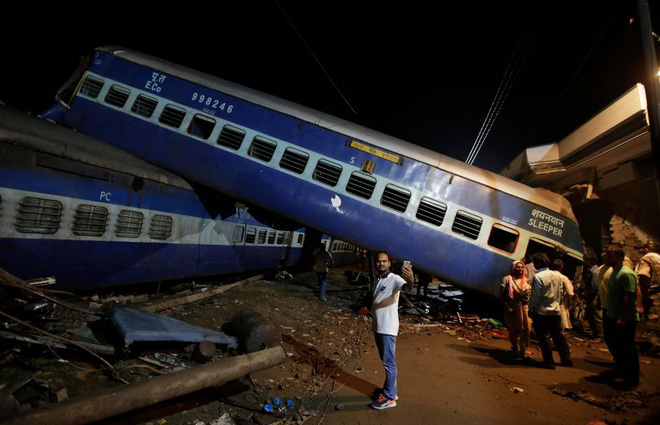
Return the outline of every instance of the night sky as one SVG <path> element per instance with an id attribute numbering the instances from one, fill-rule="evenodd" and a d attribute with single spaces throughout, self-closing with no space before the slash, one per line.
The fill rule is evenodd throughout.
<path id="1" fill-rule="evenodd" d="M 154 55 L 357 123 L 465 161 L 502 82 L 507 80 L 508 94 L 474 164 L 498 172 L 525 147 L 558 141 L 644 78 L 638 25 L 629 23 L 635 12 L 635 1 L 567 1 L 411 2 L 398 3 L 343 1 L 324 2 L 265 0 L 204 3 L 151 2 L 146 6 L 117 2 L 65 9 L 21 4 L 0 30 L 3 45 L 0 102 L 37 114 L 49 106 L 57 89 L 75 69 L 81 56 L 91 54 L 94 47 L 113 44 Z M 651 3 L 653 23 L 660 21 L 659 5 Z"/>

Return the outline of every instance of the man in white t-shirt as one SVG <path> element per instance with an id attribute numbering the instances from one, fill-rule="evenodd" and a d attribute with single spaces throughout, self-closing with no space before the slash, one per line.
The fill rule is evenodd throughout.
<path id="1" fill-rule="evenodd" d="M 402 289 L 407 292 L 414 288 L 414 277 L 411 265 L 404 265 L 402 269 L 403 278 L 390 271 L 390 260 L 387 252 L 379 252 L 376 257 L 376 269 L 378 276 L 375 286 L 371 308 L 373 323 L 372 329 L 375 334 L 375 338 L 381 360 L 386 372 L 386 378 L 382 392 L 377 399 L 369 406 L 379 410 L 396 406 L 397 394 L 396 386 L 397 370 L 395 355 L 396 338 L 399 326 L 398 305 L 400 293 Z"/>

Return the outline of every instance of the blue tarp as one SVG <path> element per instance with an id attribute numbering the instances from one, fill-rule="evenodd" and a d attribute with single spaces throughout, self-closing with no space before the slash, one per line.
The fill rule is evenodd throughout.
<path id="1" fill-rule="evenodd" d="M 126 307 L 114 308 L 111 318 L 127 346 L 137 341 L 161 341 L 198 342 L 206 340 L 218 344 L 237 346 L 237 339 L 221 332 L 188 324 L 179 320 L 142 310 Z"/>

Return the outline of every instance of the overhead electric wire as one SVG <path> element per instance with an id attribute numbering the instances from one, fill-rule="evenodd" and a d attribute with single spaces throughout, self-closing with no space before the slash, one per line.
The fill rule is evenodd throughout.
<path id="1" fill-rule="evenodd" d="M 283 14 L 291 26 L 299 37 L 303 43 L 327 77 L 333 86 L 337 91 L 341 97 L 348 106 L 353 113 L 353 114 L 357 116 L 357 112 L 355 110 L 336 84 L 328 72 L 314 53 L 311 48 L 305 40 L 292 21 L 281 6 L 277 0 L 273 0 Z"/>
<path id="2" fill-rule="evenodd" d="M 498 90 L 485 119 L 468 155 L 465 161 L 468 164 L 473 164 L 480 150 L 504 104 L 516 79 L 526 57 L 526 52 L 531 44 L 533 32 L 539 18 L 541 7 L 531 12 L 529 17 L 517 43 L 504 75 L 499 85 Z"/>

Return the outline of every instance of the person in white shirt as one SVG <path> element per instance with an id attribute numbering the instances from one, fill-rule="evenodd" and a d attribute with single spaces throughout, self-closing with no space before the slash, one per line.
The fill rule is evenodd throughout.
<path id="1" fill-rule="evenodd" d="M 539 254 L 534 261 L 537 271 L 532 281 L 532 292 L 529 305 L 529 310 L 542 353 L 543 359 L 542 367 L 549 369 L 556 369 L 550 339 L 551 338 L 560 356 L 562 366 L 573 366 L 568 345 L 561 328 L 561 306 L 563 294 L 563 284 L 561 276 L 558 272 L 548 269 L 549 259 L 546 254 Z"/>
<path id="2" fill-rule="evenodd" d="M 396 406 L 397 394 L 396 386 L 397 378 L 397 369 L 395 355 L 396 338 L 399 326 L 398 305 L 401 290 L 408 292 L 414 288 L 414 276 L 411 265 L 404 265 L 402 269 L 402 277 L 390 272 L 391 263 L 387 252 L 379 252 L 376 257 L 376 269 L 378 276 L 373 295 L 371 310 L 373 321 L 372 329 L 375 334 L 375 338 L 381 360 L 386 372 L 386 377 L 383 389 L 377 400 L 370 404 L 371 407 L 379 410 Z"/>

